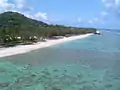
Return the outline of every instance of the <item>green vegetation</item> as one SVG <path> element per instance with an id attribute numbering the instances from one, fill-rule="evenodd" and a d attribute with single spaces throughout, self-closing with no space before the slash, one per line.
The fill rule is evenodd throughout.
<path id="1" fill-rule="evenodd" d="M 36 42 L 41 39 L 40 38 L 44 39 L 45 38 L 49 38 L 53 36 L 61 36 L 72 35 L 76 35 L 90 33 L 95 33 L 96 31 L 96 29 L 92 28 L 82 28 L 68 27 L 60 25 L 50 25 L 41 21 L 39 21 L 28 18 L 21 14 L 16 12 L 6 12 L 1 14 L 0 15 L 0 44 L 3 45 L 13 45 L 23 43 L 21 44 L 30 43 Z M 35 35 L 38 38 L 34 38 Z M 18 40 L 18 37 L 22 37 L 20 38 Z"/>

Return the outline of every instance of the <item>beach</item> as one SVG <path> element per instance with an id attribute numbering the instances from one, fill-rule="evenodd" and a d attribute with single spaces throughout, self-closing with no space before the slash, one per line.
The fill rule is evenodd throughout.
<path id="1" fill-rule="evenodd" d="M 0 57 L 12 56 L 13 55 L 21 54 L 32 51 L 33 50 L 39 49 L 42 48 L 48 47 L 59 44 L 66 42 L 72 41 L 73 40 L 86 38 L 94 34 L 91 34 L 93 33 L 89 34 L 79 35 L 77 36 L 65 37 L 61 39 L 49 40 L 48 40 L 45 42 L 39 42 L 32 45 L 20 45 L 13 47 L 5 48 L 1 48 L 0 51 Z"/>

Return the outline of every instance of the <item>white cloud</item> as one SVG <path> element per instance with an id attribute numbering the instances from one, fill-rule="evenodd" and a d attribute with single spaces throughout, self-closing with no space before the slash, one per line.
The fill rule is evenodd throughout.
<path id="1" fill-rule="evenodd" d="M 29 18 L 34 19 L 34 16 L 26 13 L 24 13 L 25 16 Z"/>
<path id="2" fill-rule="evenodd" d="M 88 22 L 89 24 L 93 24 L 93 20 L 89 20 Z"/>
<path id="3" fill-rule="evenodd" d="M 8 0 L 0 0 L 0 11 L 4 11 L 15 8 L 15 5 L 11 3 L 8 3 Z"/>
<path id="4" fill-rule="evenodd" d="M 102 2 L 107 9 L 112 10 L 117 13 L 119 13 L 120 11 L 120 0 L 102 0 Z"/>
<path id="5" fill-rule="evenodd" d="M 4 5 L 7 1 L 8 0 L 0 0 L 0 5 Z"/>
<path id="6" fill-rule="evenodd" d="M 104 11 L 100 13 L 102 15 L 100 16 L 104 16 L 103 17 L 108 15 L 108 13 Z"/>
<path id="7" fill-rule="evenodd" d="M 91 20 L 88 20 L 88 23 L 91 24 L 104 24 L 104 20 L 99 17 L 96 17 Z"/>
<path id="8" fill-rule="evenodd" d="M 31 7 L 28 7 L 26 4 L 26 0 L 14 0 L 14 2 L 16 6 L 17 9 L 24 11 L 32 11 L 35 10 Z"/>
<path id="9" fill-rule="evenodd" d="M 106 8 L 110 8 L 114 6 L 116 0 L 102 0 L 102 2 Z"/>
<path id="10" fill-rule="evenodd" d="M 120 0 L 116 0 L 115 3 L 116 5 L 120 5 Z"/>
<path id="11" fill-rule="evenodd" d="M 120 0 L 102 0 L 103 5 L 105 6 L 107 10 L 109 10 L 110 13 L 115 14 L 116 17 L 117 15 L 117 20 L 119 16 L 120 18 Z"/>
<path id="12" fill-rule="evenodd" d="M 47 13 L 46 13 L 39 12 L 34 15 L 34 16 L 37 20 L 41 20 L 42 19 L 47 20 L 48 18 Z"/>
<path id="13" fill-rule="evenodd" d="M 20 9 L 24 7 L 25 1 L 26 0 L 15 0 L 15 3 L 18 8 L 20 8 Z"/>
<path id="14" fill-rule="evenodd" d="M 76 20 L 80 23 L 83 21 L 81 20 L 83 19 L 79 18 Z"/>
<path id="15" fill-rule="evenodd" d="M 36 13 L 32 16 L 29 17 L 37 20 L 42 21 L 43 21 L 48 24 L 51 24 L 51 21 L 49 21 L 48 16 L 48 14 L 43 12 L 38 12 Z"/>
<path id="16" fill-rule="evenodd" d="M 103 21 L 107 18 L 105 17 L 109 14 L 105 11 L 102 11 L 101 14 L 100 12 L 98 16 L 93 18 L 94 19 L 88 20 L 89 25 L 90 24 L 105 24 L 105 21 Z"/>
<path id="17" fill-rule="evenodd" d="M 94 18 L 93 20 L 95 21 L 99 21 L 99 18 Z"/>
<path id="18" fill-rule="evenodd" d="M 30 18 L 38 20 L 47 21 L 48 21 L 48 17 L 47 13 L 37 12 L 33 10 L 35 9 L 26 5 L 26 0 L 14 0 L 14 2 L 12 3 L 8 2 L 8 0 L 0 0 L 0 13 L 2 13 L 8 11 L 13 11 L 21 13 Z"/>

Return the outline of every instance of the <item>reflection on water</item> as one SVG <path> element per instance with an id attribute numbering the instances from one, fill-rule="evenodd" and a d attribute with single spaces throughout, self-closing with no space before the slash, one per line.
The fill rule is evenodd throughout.
<path id="1" fill-rule="evenodd" d="M 119 57 L 120 59 L 120 53 L 114 53 L 102 52 L 87 50 L 81 50 L 59 49 L 48 48 L 36 51 L 35 51 L 21 55 L 12 56 L 12 57 L 1 58 L 0 69 L 0 90 L 120 90 L 120 68 L 119 64 L 120 62 Z"/>

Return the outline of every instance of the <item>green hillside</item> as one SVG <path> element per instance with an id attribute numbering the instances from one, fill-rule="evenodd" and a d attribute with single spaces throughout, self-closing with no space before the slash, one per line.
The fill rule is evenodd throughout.
<path id="1" fill-rule="evenodd" d="M 29 37 L 36 36 L 38 38 L 42 37 L 47 38 L 49 38 L 53 36 L 65 36 L 67 34 L 74 35 L 78 34 L 95 33 L 96 31 L 96 29 L 92 28 L 78 28 L 68 27 L 60 25 L 50 25 L 41 21 L 39 21 L 28 18 L 21 14 L 16 12 L 5 12 L 1 14 L 0 15 L 0 41 L 3 45 L 4 42 L 4 44 L 13 42 L 15 43 L 19 43 L 17 42 L 19 41 L 14 38 L 17 37 L 22 37 L 22 40 L 20 41 L 18 42 L 28 41 L 29 41 Z M 6 40 L 6 38 L 10 39 L 11 40 Z M 11 38 L 11 39 L 9 38 L 10 36 Z"/>

